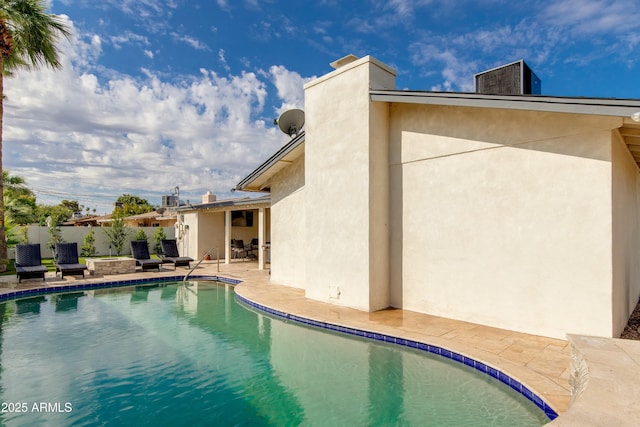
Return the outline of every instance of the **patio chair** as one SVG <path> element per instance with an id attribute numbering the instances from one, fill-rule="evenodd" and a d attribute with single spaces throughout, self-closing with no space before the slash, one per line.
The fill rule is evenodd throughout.
<path id="1" fill-rule="evenodd" d="M 238 255 L 242 255 L 243 261 L 248 255 L 248 251 L 244 244 L 244 241 L 241 239 L 232 239 L 231 242 L 231 249 L 235 258 L 239 257 L 238 256 Z"/>
<path id="2" fill-rule="evenodd" d="M 183 257 L 179 255 L 179 252 L 177 247 L 177 243 L 175 239 L 162 239 L 161 242 L 162 252 L 163 250 L 162 261 L 164 263 L 170 263 L 174 265 L 174 269 L 178 266 L 186 266 L 188 269 L 190 266 L 190 262 L 194 261 L 191 257 Z"/>
<path id="3" fill-rule="evenodd" d="M 42 266 L 40 244 L 18 244 L 15 249 L 16 255 L 15 264 L 17 279 L 19 284 L 22 279 L 37 278 L 41 278 L 44 282 L 47 269 L 43 264 Z"/>
<path id="4" fill-rule="evenodd" d="M 257 252 L 259 248 L 259 239 L 257 238 L 253 238 L 250 243 L 247 247 L 247 252 L 249 257 L 256 258 L 257 256 Z"/>
<path id="5" fill-rule="evenodd" d="M 84 279 L 84 271 L 87 270 L 87 265 L 79 263 L 77 243 L 73 242 L 71 243 L 56 243 L 55 248 L 56 276 L 59 271 L 62 279 L 66 275 L 81 275 Z"/>
<path id="6" fill-rule="evenodd" d="M 131 242 L 131 249 L 132 255 L 136 260 L 136 265 L 141 266 L 143 272 L 148 270 L 155 269 L 160 270 L 160 266 L 162 265 L 162 261 L 159 259 L 151 259 L 149 254 L 148 243 L 144 240 L 135 240 Z"/>

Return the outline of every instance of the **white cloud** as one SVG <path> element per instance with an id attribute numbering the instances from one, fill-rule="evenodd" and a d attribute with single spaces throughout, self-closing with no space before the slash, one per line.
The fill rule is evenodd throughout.
<path id="1" fill-rule="evenodd" d="M 357 29 L 357 31 L 364 33 L 374 33 L 385 30 L 395 26 L 400 26 L 406 29 L 408 25 L 412 24 L 415 19 L 415 14 L 416 10 L 424 8 L 432 4 L 433 0 L 372 0 L 373 15 L 369 16 L 356 16 L 350 21 L 350 25 Z"/>
<path id="2" fill-rule="evenodd" d="M 223 67 L 227 72 L 230 71 L 230 67 L 227 62 L 225 57 L 225 53 L 224 49 L 219 49 L 218 54 L 219 59 Z"/>
<path id="3" fill-rule="evenodd" d="M 169 34 L 176 40 L 185 43 L 197 50 L 210 50 L 206 44 L 194 37 L 173 32 Z"/>
<path id="4" fill-rule="evenodd" d="M 185 197 L 194 200 L 208 190 L 223 195 L 249 172 L 277 149 L 286 138 L 261 117 L 267 95 L 267 78 L 272 78 L 284 103 L 300 103 L 303 78 L 281 67 L 272 70 L 271 77 L 245 72 L 224 77 L 204 68 L 199 75 L 176 81 L 165 81 L 149 69 L 142 80 L 106 71 L 113 76 L 106 81 L 96 64 L 100 49 L 99 37 L 95 36 L 86 41 L 77 38 L 65 47 L 62 71 L 19 72 L 16 76 L 5 80 L 5 91 L 4 165 L 13 173 L 24 177 L 41 195 L 58 194 L 60 198 L 77 199 L 89 206 L 105 203 L 99 210 L 110 210 L 109 203 L 122 193 L 139 194 L 158 204 L 160 196 L 178 184 Z"/>
<path id="5" fill-rule="evenodd" d="M 304 78 L 299 74 L 289 70 L 282 66 L 272 66 L 269 70 L 270 78 L 277 90 L 278 97 L 282 100 L 282 104 L 277 113 L 281 113 L 289 109 L 295 108 L 304 109 L 304 92 L 303 87 L 305 83 L 316 77 L 308 78 Z"/>
<path id="6" fill-rule="evenodd" d="M 574 34 L 583 35 L 591 35 L 599 33 L 624 33 L 630 30 L 640 28 L 640 6 L 636 0 L 561 0 L 550 3 L 543 11 L 542 17 L 553 25 L 561 25 Z"/>
<path id="7" fill-rule="evenodd" d="M 174 0 L 105 0 L 105 2 L 113 7 L 121 10 L 125 13 L 132 16 L 142 18 L 147 18 L 164 14 L 173 9 L 177 8 L 177 2 Z"/>
<path id="8" fill-rule="evenodd" d="M 416 8 L 425 7 L 433 2 L 430 0 L 389 0 L 384 2 L 385 3 L 384 8 L 392 10 L 399 18 L 406 18 L 411 16 Z"/>
<path id="9" fill-rule="evenodd" d="M 120 48 L 122 44 L 134 43 L 141 44 L 147 46 L 151 45 L 147 37 L 134 33 L 130 31 L 127 31 L 122 34 L 110 36 L 109 40 L 115 48 Z"/>
<path id="10" fill-rule="evenodd" d="M 465 57 L 463 53 L 451 48 L 442 48 L 440 43 L 436 41 L 430 43 L 417 43 L 411 48 L 413 52 L 412 61 L 415 65 L 419 65 L 432 70 L 439 69 L 441 75 L 444 80 L 441 84 L 431 88 L 431 90 L 458 91 L 468 92 L 473 91 L 473 74 L 477 72 L 479 67 L 478 63 Z"/>

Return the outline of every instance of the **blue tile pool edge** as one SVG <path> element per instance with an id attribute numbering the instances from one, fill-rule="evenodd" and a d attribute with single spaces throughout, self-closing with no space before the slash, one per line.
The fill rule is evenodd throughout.
<path id="1" fill-rule="evenodd" d="M 558 417 L 557 412 L 553 409 L 540 397 L 523 384 L 496 368 L 459 353 L 437 346 L 393 336 L 352 328 L 315 320 L 291 314 L 256 303 L 241 296 L 236 293 L 236 297 L 240 302 L 258 310 L 274 316 L 306 325 L 325 329 L 337 332 L 375 340 L 407 347 L 427 352 L 464 364 L 496 379 L 505 384 L 535 404 L 552 421 Z"/>
<path id="2" fill-rule="evenodd" d="M 47 286 L 46 284 L 42 287 L 27 289 L 16 289 L 6 293 L 0 294 L 0 303 L 16 299 L 42 295 L 68 292 L 73 291 L 101 289 L 149 284 L 163 283 L 168 282 L 182 282 L 184 275 L 180 276 L 151 277 L 140 279 L 134 279 L 110 281 L 72 284 L 59 286 L 57 285 Z M 188 278 L 193 281 L 201 280 L 214 281 L 235 285 L 241 282 L 240 280 L 227 278 L 214 275 L 193 275 Z"/>

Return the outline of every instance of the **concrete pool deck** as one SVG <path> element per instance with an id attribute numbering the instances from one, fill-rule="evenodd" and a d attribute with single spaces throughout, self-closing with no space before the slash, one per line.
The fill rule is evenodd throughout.
<path id="1" fill-rule="evenodd" d="M 275 310 L 318 321 L 402 338 L 438 346 L 459 353 L 496 368 L 522 383 L 543 399 L 560 415 L 552 424 L 561 426 L 614 425 L 640 425 L 640 416 L 635 409 L 640 399 L 640 341 L 621 340 L 578 336 L 570 336 L 567 341 L 531 335 L 397 309 L 389 309 L 371 313 L 337 306 L 306 299 L 302 290 L 290 287 L 270 284 L 268 270 L 257 270 L 257 262 L 239 261 L 221 265 L 218 273 L 215 260 L 201 264 L 192 274 L 196 276 L 218 275 L 243 281 L 236 288 L 236 293 L 246 299 Z M 17 289 L 48 288 L 53 290 L 57 287 L 83 283 L 184 275 L 187 270 L 181 267 L 176 270 L 163 268 L 160 272 L 141 272 L 83 279 L 67 277 L 63 280 L 48 272 L 46 282 L 38 280 L 25 280 L 19 286 L 14 276 L 0 276 L 0 295 Z M 572 387 L 577 397 L 572 404 Z"/>

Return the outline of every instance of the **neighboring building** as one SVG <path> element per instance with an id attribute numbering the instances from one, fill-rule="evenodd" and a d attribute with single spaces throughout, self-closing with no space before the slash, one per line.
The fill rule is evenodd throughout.
<path id="1" fill-rule="evenodd" d="M 104 224 L 105 221 L 111 220 L 111 214 L 104 215 L 93 215 L 77 218 L 72 218 L 64 222 L 60 225 L 67 226 L 81 227 L 90 226 L 98 226 Z"/>
<path id="2" fill-rule="evenodd" d="M 396 91 L 394 70 L 372 57 L 354 60 L 305 85 L 306 129 L 238 184 L 237 190 L 270 192 L 271 281 L 305 290 L 307 298 L 369 311 L 394 307 L 534 334 L 564 338 L 566 333 L 618 337 L 640 296 L 640 124 L 630 118 L 640 110 L 640 100 L 569 98 L 542 96 Z"/>
<path id="3" fill-rule="evenodd" d="M 134 227 L 170 227 L 175 225 L 177 220 L 176 211 L 162 208 L 155 211 L 129 216 L 124 218 L 124 221 L 127 226 Z"/>

